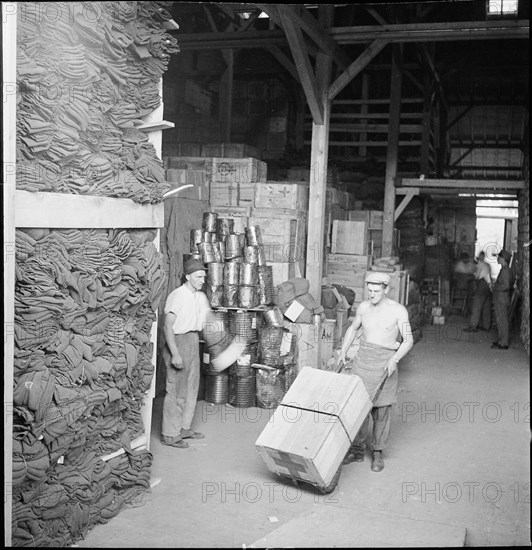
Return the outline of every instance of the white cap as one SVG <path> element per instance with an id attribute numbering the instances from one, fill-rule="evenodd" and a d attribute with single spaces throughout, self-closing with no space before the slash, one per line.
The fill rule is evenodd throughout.
<path id="1" fill-rule="evenodd" d="M 386 285 L 389 285 L 391 279 L 389 274 L 382 272 L 373 271 L 369 271 L 366 275 L 365 280 L 366 283 L 378 283 Z"/>

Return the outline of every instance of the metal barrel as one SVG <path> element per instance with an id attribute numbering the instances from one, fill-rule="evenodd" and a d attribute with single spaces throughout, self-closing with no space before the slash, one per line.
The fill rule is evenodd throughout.
<path id="1" fill-rule="evenodd" d="M 224 273 L 225 263 L 218 263 L 214 262 L 207 265 L 207 284 L 213 286 L 222 286 L 224 281 Z"/>
<path id="2" fill-rule="evenodd" d="M 203 242 L 214 243 L 218 242 L 218 237 L 216 232 L 212 232 L 204 231 L 203 234 Z"/>
<path id="3" fill-rule="evenodd" d="M 213 285 L 207 284 L 205 290 L 206 294 L 210 304 L 213 307 L 219 307 L 223 306 L 223 285 Z M 213 265 L 212 263 L 207 265 Z"/>
<path id="4" fill-rule="evenodd" d="M 242 249 L 240 243 L 240 239 L 238 234 L 230 234 L 226 236 L 225 245 L 225 259 L 231 259 L 236 258 L 241 256 L 241 251 Z"/>
<path id="5" fill-rule="evenodd" d="M 213 243 L 202 242 L 198 244 L 199 251 L 201 255 L 201 261 L 205 264 L 214 263 L 216 260 Z"/>
<path id="6" fill-rule="evenodd" d="M 239 281 L 240 263 L 233 261 L 229 261 L 224 264 L 223 283 L 227 285 L 238 285 Z"/>
<path id="7" fill-rule="evenodd" d="M 205 401 L 209 403 L 218 404 L 223 404 L 228 403 L 229 391 L 229 376 L 227 372 L 223 372 L 215 375 L 213 374 L 206 375 L 205 382 Z"/>
<path id="8" fill-rule="evenodd" d="M 263 316 L 267 325 L 277 327 L 284 327 L 284 319 L 283 314 L 281 310 L 278 306 L 275 306 L 263 312 Z"/>
<path id="9" fill-rule="evenodd" d="M 231 311 L 229 315 L 229 330 L 232 335 L 242 341 L 249 342 L 258 340 L 258 317 L 256 312 L 238 310 L 236 311 Z"/>
<path id="10" fill-rule="evenodd" d="M 257 264 L 258 266 L 259 260 L 259 246 L 248 245 L 243 247 L 243 252 L 244 262 L 251 264 Z"/>
<path id="11" fill-rule="evenodd" d="M 239 307 L 238 300 L 238 293 L 239 285 L 232 285 L 224 284 L 223 293 L 223 305 L 227 307 Z"/>
<path id="12" fill-rule="evenodd" d="M 259 306 L 258 291 L 257 293 L 258 287 L 256 286 L 239 285 L 239 291 L 238 296 L 239 306 L 245 308 L 253 308 Z"/>
<path id="13" fill-rule="evenodd" d="M 201 229 L 192 229 L 190 232 L 190 252 L 194 254 L 195 254 L 199 253 L 198 244 L 202 242 L 203 242 L 203 230 Z"/>
<path id="14" fill-rule="evenodd" d="M 216 232 L 217 228 L 217 222 L 218 214 L 211 212 L 203 212 L 203 220 L 202 227 L 204 231 L 209 232 Z"/>
<path id="15" fill-rule="evenodd" d="M 264 369 L 258 368 L 256 374 L 256 405 L 261 408 L 268 409 L 276 408 L 281 402 L 286 392 L 285 374 L 283 369 Z"/>
<path id="16" fill-rule="evenodd" d="M 270 305 L 273 301 L 273 294 L 274 290 L 273 279 L 273 270 L 272 266 L 258 266 L 259 301 L 259 305 Z"/>
<path id="17" fill-rule="evenodd" d="M 254 371 L 247 376 L 233 376 L 229 372 L 229 395 L 228 400 L 230 404 L 236 407 L 251 407 L 255 406 L 256 396 L 256 377 Z"/>
<path id="18" fill-rule="evenodd" d="M 252 264 L 243 262 L 240 267 L 239 280 L 239 285 L 254 286 L 258 284 L 258 267 L 256 264 Z"/>
<path id="19" fill-rule="evenodd" d="M 257 262 L 259 266 L 266 266 L 266 257 L 264 247 L 264 245 L 260 245 L 258 248 L 258 253 Z"/>
<path id="20" fill-rule="evenodd" d="M 234 232 L 234 219 L 230 218 L 217 218 L 217 231 L 219 240 L 225 240 L 226 236 Z"/>
<path id="21" fill-rule="evenodd" d="M 248 245 L 255 246 L 259 246 L 263 244 L 260 227 L 256 225 L 252 225 L 245 228 L 245 234 L 246 240 Z"/>
<path id="22" fill-rule="evenodd" d="M 281 345 L 285 331 L 283 327 L 267 326 L 262 328 L 259 339 L 259 349 L 260 361 L 261 363 L 271 367 L 282 367 L 284 359 L 281 355 Z"/>

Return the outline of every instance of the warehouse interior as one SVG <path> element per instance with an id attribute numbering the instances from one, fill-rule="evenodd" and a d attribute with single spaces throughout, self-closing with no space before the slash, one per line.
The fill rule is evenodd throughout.
<path id="1" fill-rule="evenodd" d="M 3 3 L 2 47 L 3 61 L 4 268 L 5 546 L 147 547 L 374 547 L 530 545 L 529 392 L 530 328 L 529 220 L 529 3 L 524 1 L 444 0 L 331 4 L 258 4 L 214 2 Z M 385 470 L 377 475 L 366 462 L 340 466 L 332 492 L 273 470 L 256 442 L 306 366 L 333 377 L 338 348 L 365 295 L 365 275 L 373 271 L 390 275 L 390 297 L 407 309 L 415 345 L 402 362 Z M 166 297 L 183 282 L 184 262 L 194 257 L 207 266 L 205 292 L 222 330 L 246 341 L 246 352 L 226 370 L 216 369 L 208 332 L 200 341 L 201 376 L 193 428 L 207 435 L 181 450 L 161 444 L 161 422 L 168 356 L 163 320 Z M 475 259 L 484 251 L 494 283 L 500 270 L 496 257 L 503 248 L 511 254 L 510 347 L 505 351 L 489 347 L 498 339 L 494 309 L 489 329 L 465 333 L 471 315 Z M 258 266 L 232 279 L 235 260 Z"/>

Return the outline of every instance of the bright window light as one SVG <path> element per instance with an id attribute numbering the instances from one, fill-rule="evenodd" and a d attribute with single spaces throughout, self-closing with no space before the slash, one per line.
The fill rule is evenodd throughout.
<path id="1" fill-rule="evenodd" d="M 487 15 L 492 16 L 517 15 L 518 11 L 518 0 L 487 0 Z"/>

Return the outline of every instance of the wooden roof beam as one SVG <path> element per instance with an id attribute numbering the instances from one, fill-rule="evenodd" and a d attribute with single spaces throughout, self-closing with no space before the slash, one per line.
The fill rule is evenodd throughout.
<path id="1" fill-rule="evenodd" d="M 349 66 L 329 87 L 328 96 L 329 101 L 332 101 L 340 91 L 346 87 L 370 62 L 388 43 L 388 41 L 382 39 L 378 39 L 371 43 L 358 58 L 354 61 Z"/>
<path id="2" fill-rule="evenodd" d="M 295 65 L 289 57 L 283 52 L 279 46 L 273 44 L 267 48 L 267 49 L 286 70 L 292 75 L 294 79 L 300 82 L 299 74 L 297 69 Z"/>
<path id="3" fill-rule="evenodd" d="M 318 47 L 322 51 L 331 56 L 339 66 L 343 69 L 349 65 L 351 61 L 348 55 L 341 50 L 336 42 L 332 39 L 318 22 L 308 11 L 304 6 L 277 4 L 253 4 L 268 14 L 274 23 L 284 29 L 284 22 L 289 19 L 295 25 L 305 32 Z"/>
<path id="4" fill-rule="evenodd" d="M 301 29 L 289 18 L 283 21 L 283 25 L 295 63 L 296 68 L 315 124 L 322 125 L 324 120 L 324 116 L 322 102 L 319 100 L 317 83 L 307 50 L 305 41 Z"/>
<path id="5" fill-rule="evenodd" d="M 526 189 L 526 182 L 523 180 L 482 180 L 460 179 L 427 179 L 405 178 L 397 177 L 395 183 L 396 187 L 416 187 L 420 189 L 434 188 L 445 189 L 481 190 L 487 192 L 489 192 L 496 189 L 510 191 Z"/>
<path id="6" fill-rule="evenodd" d="M 345 44 L 370 43 L 379 38 L 385 39 L 391 42 L 432 42 L 466 40 L 529 39 L 529 20 L 519 20 L 517 21 L 461 22 L 369 26 L 333 27 L 323 29 L 339 44 Z M 287 42 L 283 31 L 273 30 L 271 31 L 256 31 L 213 33 L 184 33 L 179 35 L 179 42 L 181 49 L 256 48 L 263 47 L 272 43 L 281 44 Z"/>

